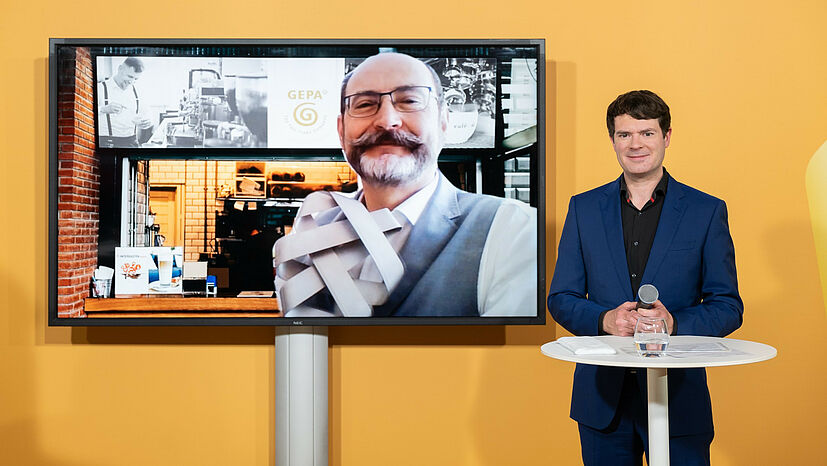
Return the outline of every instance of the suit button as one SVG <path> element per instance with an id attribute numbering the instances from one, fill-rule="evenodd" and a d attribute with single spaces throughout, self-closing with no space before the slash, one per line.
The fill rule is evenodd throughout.
<path id="1" fill-rule="evenodd" d="M 633 273 L 631 275 L 632 278 L 636 278 L 637 276 L 637 274 Z"/>
<path id="2" fill-rule="evenodd" d="M 638 240 L 637 242 L 636 240 L 633 244 L 634 246 L 638 246 L 639 244 Z"/>

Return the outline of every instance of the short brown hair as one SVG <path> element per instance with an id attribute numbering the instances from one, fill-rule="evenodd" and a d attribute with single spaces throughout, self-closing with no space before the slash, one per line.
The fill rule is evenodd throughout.
<path id="1" fill-rule="evenodd" d="M 634 90 L 618 96 L 608 107 L 607 111 L 606 120 L 609 136 L 613 139 L 615 127 L 615 117 L 626 114 L 637 120 L 657 119 L 664 137 L 671 126 L 671 117 L 669 107 L 658 95 L 651 91 L 647 90 Z"/>

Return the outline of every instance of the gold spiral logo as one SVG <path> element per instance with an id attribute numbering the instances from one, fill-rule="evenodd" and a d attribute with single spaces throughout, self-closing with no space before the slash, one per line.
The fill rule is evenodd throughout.
<path id="1" fill-rule="evenodd" d="M 296 123 L 303 126 L 313 126 L 318 120 L 318 114 L 315 108 L 311 108 L 315 105 L 309 101 L 296 106 L 293 112 L 293 118 Z"/>

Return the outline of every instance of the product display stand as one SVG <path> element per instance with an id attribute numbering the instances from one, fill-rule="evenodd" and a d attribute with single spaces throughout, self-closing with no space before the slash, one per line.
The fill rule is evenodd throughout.
<path id="1" fill-rule="evenodd" d="M 275 466 L 326 466 L 328 462 L 328 332 L 326 327 L 276 327 L 275 341 Z"/>

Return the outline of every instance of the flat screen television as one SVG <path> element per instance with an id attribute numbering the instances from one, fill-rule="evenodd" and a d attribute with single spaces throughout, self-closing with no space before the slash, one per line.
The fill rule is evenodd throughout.
<path id="1" fill-rule="evenodd" d="M 58 326 L 201 325 L 374 325 L 541 324 L 545 322 L 545 63 L 544 40 L 337 40 L 51 39 L 49 61 L 49 145 L 50 151 L 49 324 Z"/>

